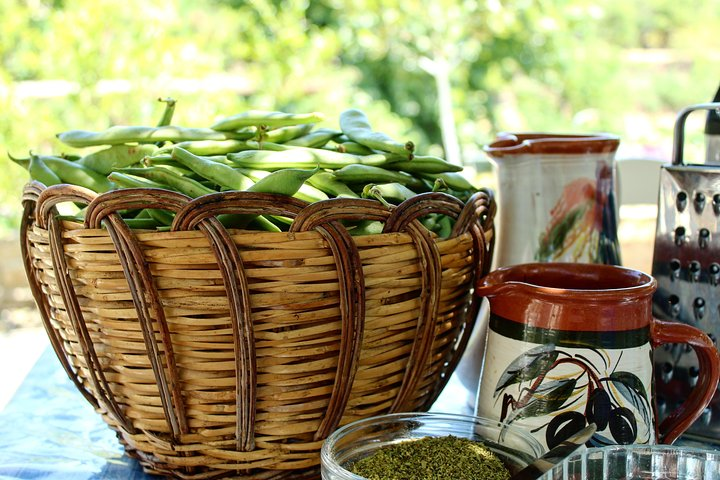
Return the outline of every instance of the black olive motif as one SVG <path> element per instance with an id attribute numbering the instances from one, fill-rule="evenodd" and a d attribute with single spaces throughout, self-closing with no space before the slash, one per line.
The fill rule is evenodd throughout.
<path id="1" fill-rule="evenodd" d="M 635 417 L 632 411 L 625 407 L 619 407 L 612 410 L 610 414 L 609 424 L 611 433 L 614 439 L 620 444 L 624 444 L 625 445 L 634 443 L 637 437 L 637 425 Z"/>
<path id="2" fill-rule="evenodd" d="M 582 413 L 574 411 L 568 411 L 560 414 L 554 417 L 548 425 L 546 432 L 546 442 L 550 450 L 571 436 L 584 428 L 586 423 L 585 417 Z"/>
<path id="3" fill-rule="evenodd" d="M 603 388 L 596 388 L 589 396 L 587 401 L 585 413 L 588 423 L 595 423 L 597 427 L 597 431 L 602 431 L 608 426 L 611 408 L 611 402 L 608 394 Z"/>

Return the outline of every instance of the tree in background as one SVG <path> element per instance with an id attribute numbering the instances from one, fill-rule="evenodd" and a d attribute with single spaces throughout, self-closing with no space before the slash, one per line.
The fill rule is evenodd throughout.
<path id="1" fill-rule="evenodd" d="M 364 109 L 381 130 L 398 137 L 415 139 L 423 150 L 472 163 L 481 156 L 478 149 L 500 130 L 605 130 L 620 134 L 625 142 L 658 142 L 658 135 L 668 139 L 675 111 L 685 105 L 708 100 L 717 87 L 718 19 L 716 0 L 695 1 L 692 9 L 672 0 L 610 0 L 601 3 L 588 0 L 433 1 L 359 0 L 350 3 L 337 0 L 233 0 L 148 2 L 141 0 L 6 0 L 0 3 L 0 157 L 5 163 L 7 151 L 20 156 L 30 148 L 43 153 L 63 151 L 53 134 L 70 128 L 101 129 L 113 124 L 155 124 L 162 108 L 154 98 L 171 96 L 178 99 L 176 124 L 207 127 L 215 118 L 251 108 L 325 112 L 330 119 L 349 106 Z M 19 214 L 19 193 L 27 174 L 12 165 L 0 182 L 0 219 L 14 232 Z M 653 48 L 671 55 L 647 55 Z"/>

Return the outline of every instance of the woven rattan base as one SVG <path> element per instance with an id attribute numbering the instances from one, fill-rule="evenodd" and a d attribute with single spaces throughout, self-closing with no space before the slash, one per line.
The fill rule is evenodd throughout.
<path id="1" fill-rule="evenodd" d="M 127 190 L 97 196 L 85 190 L 64 185 L 45 188 L 35 183 L 25 188 L 22 242 L 28 277 L 55 352 L 71 379 L 117 435 L 129 454 L 139 459 L 146 471 L 181 478 L 313 478 L 316 474 L 322 440 L 338 426 L 360 418 L 396 411 L 423 411 L 433 403 L 456 365 L 476 316 L 479 299 L 472 294 L 474 280 L 488 270 L 492 251 L 494 205 L 488 193 L 479 193 L 465 205 L 444 194 L 423 194 L 391 210 L 371 200 L 331 200 L 309 205 L 284 197 L 233 192 L 191 200 L 166 191 Z M 228 212 L 277 214 L 295 218 L 290 232 L 270 233 L 224 229 L 214 215 Z M 177 212 L 172 231 L 130 231 L 116 212 L 127 208 L 165 208 Z M 448 213 L 458 218 L 452 237 L 438 241 L 417 220 L 430 212 Z M 382 219 L 387 233 L 351 237 L 343 226 L 343 219 Z M 85 225 L 57 220 L 55 205 L 69 201 L 88 203 Z"/>

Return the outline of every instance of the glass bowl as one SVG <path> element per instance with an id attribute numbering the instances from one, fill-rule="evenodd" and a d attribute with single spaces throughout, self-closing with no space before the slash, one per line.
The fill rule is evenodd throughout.
<path id="1" fill-rule="evenodd" d="M 346 425 L 338 429 L 325 440 L 321 450 L 321 474 L 323 480 L 363 480 L 363 477 L 354 474 L 346 469 L 356 461 L 369 455 L 383 446 L 407 440 L 425 437 L 440 437 L 450 435 L 482 442 L 501 459 L 513 474 L 543 454 L 543 448 L 537 440 L 523 430 L 485 418 L 463 415 L 439 413 L 399 413 L 377 416 L 357 421 Z"/>
<path id="2" fill-rule="evenodd" d="M 614 446 L 588 449 L 583 452 L 572 455 L 545 474 L 542 480 L 712 480 L 720 479 L 720 451 L 691 447 L 680 447 L 669 445 L 631 445 L 629 446 Z"/>

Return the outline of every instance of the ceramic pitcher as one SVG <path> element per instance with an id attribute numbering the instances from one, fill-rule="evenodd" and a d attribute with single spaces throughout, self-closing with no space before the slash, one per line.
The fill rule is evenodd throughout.
<path id="1" fill-rule="evenodd" d="M 617 237 L 617 208 L 615 200 L 615 171 L 614 156 L 619 144 L 619 137 L 607 134 L 585 135 L 570 135 L 547 133 L 505 133 L 483 148 L 496 168 L 498 180 L 498 237 L 495 254 L 496 267 L 531 262 L 568 262 L 620 264 L 619 244 Z"/>
<path id="2" fill-rule="evenodd" d="M 596 423 L 597 431 L 588 445 L 671 443 L 695 421 L 712 399 L 720 374 L 720 354 L 706 334 L 694 327 L 681 323 L 656 320 L 652 316 L 652 295 L 656 288 L 655 279 L 644 273 L 619 266 L 573 263 L 530 263 L 497 269 L 478 281 L 476 293 L 489 299 L 490 317 L 476 409 L 477 415 L 500 420 L 509 424 L 524 427 L 549 449 L 590 423 Z M 668 343 L 685 344 L 693 348 L 699 360 L 700 374 L 697 384 L 683 404 L 662 423 L 658 422 L 654 395 L 652 349 Z"/>

